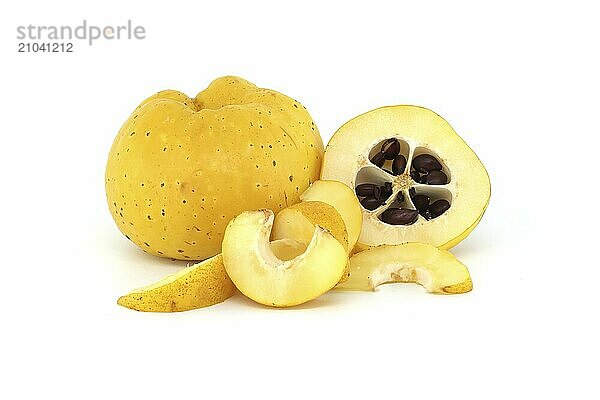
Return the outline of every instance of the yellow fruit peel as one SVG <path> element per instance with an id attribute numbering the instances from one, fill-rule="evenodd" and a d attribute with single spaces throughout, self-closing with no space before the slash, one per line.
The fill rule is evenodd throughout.
<path id="1" fill-rule="evenodd" d="M 353 190 L 340 182 L 329 180 L 319 180 L 311 184 L 311 185 L 299 198 L 304 202 L 313 201 L 320 201 L 329 204 L 339 213 L 345 224 L 348 235 L 348 249 L 352 250 L 358 240 L 362 226 L 362 208 Z"/>
<path id="2" fill-rule="evenodd" d="M 232 296 L 235 292 L 235 287 L 229 278 L 224 267 L 222 255 L 219 254 L 207 260 L 183 269 L 177 273 L 172 274 L 153 284 L 135 290 L 130 293 L 119 298 L 117 302 L 122 306 L 139 311 L 152 312 L 172 312 L 185 311 L 210 306 L 222 302 Z"/>

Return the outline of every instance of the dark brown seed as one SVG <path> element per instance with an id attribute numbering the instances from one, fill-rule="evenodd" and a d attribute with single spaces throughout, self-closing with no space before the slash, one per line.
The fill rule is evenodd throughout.
<path id="1" fill-rule="evenodd" d="M 376 185 L 374 184 L 367 183 L 356 186 L 355 190 L 357 195 L 358 196 L 362 197 L 367 196 L 373 196 L 373 192 Z"/>
<path id="2" fill-rule="evenodd" d="M 380 200 L 373 197 L 366 197 L 360 201 L 361 205 L 366 209 L 370 211 L 374 210 L 380 206 L 382 204 Z"/>
<path id="3" fill-rule="evenodd" d="M 414 169 L 420 172 L 424 173 L 436 170 L 441 170 L 442 166 L 438 160 L 434 157 L 428 154 L 421 154 L 413 159 L 412 165 Z"/>
<path id="4" fill-rule="evenodd" d="M 423 174 L 425 175 L 421 175 L 419 180 L 418 182 L 422 184 L 428 183 L 427 182 L 427 175 L 429 174 Z"/>
<path id="5" fill-rule="evenodd" d="M 373 164 L 379 167 L 382 167 L 385 161 L 385 157 L 384 157 L 383 153 L 378 153 L 374 155 L 370 160 Z"/>
<path id="6" fill-rule="evenodd" d="M 429 211 L 436 217 L 441 215 L 450 208 L 450 204 L 447 200 L 441 199 L 439 199 L 431 204 L 429 207 Z"/>
<path id="7" fill-rule="evenodd" d="M 403 192 L 399 192 L 396 197 L 396 198 L 399 203 L 403 203 L 405 198 Z"/>
<path id="8" fill-rule="evenodd" d="M 390 208 L 381 213 L 381 220 L 386 223 L 392 225 L 408 225 L 412 224 L 417 221 L 419 215 L 417 210 L 406 209 L 400 208 Z"/>
<path id="9" fill-rule="evenodd" d="M 430 200 L 429 196 L 421 194 L 417 195 L 415 195 L 412 199 L 413 203 L 417 210 L 422 211 L 426 210 L 428 208 Z"/>
<path id="10" fill-rule="evenodd" d="M 412 199 L 413 199 L 415 195 L 416 197 L 416 189 L 413 187 L 412 186 L 409 190 L 409 195 L 411 198 Z"/>
<path id="11" fill-rule="evenodd" d="M 381 200 L 381 189 L 380 187 L 375 185 L 373 189 L 373 192 L 372 197 L 377 198 L 375 199 Z"/>
<path id="12" fill-rule="evenodd" d="M 382 199 L 386 199 L 390 197 L 392 193 L 392 183 L 390 182 L 385 182 L 383 186 L 380 187 L 380 196 Z"/>
<path id="13" fill-rule="evenodd" d="M 444 172 L 435 170 L 430 172 L 426 175 L 426 179 L 425 183 L 432 185 L 443 185 L 447 183 L 448 181 L 446 174 Z"/>
<path id="14" fill-rule="evenodd" d="M 426 220 L 430 220 L 436 217 L 430 212 L 432 211 L 429 210 L 424 210 L 419 212 Z"/>
<path id="15" fill-rule="evenodd" d="M 381 151 L 386 159 L 391 160 L 393 159 L 399 154 L 400 150 L 400 144 L 398 140 L 393 138 L 387 140 L 382 144 Z"/>
<path id="16" fill-rule="evenodd" d="M 414 182 L 420 183 L 420 174 L 416 171 L 412 171 L 410 174 L 410 175 Z"/>
<path id="17" fill-rule="evenodd" d="M 405 157 L 402 155 L 398 155 L 394 160 L 392 164 L 392 170 L 394 175 L 400 175 L 404 173 L 406 166 L 407 162 Z"/>

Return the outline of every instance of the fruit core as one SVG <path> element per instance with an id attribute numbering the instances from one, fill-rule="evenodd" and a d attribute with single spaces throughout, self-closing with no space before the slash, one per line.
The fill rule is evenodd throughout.
<path id="1" fill-rule="evenodd" d="M 411 146 L 401 138 L 388 138 L 378 143 L 371 149 L 363 166 L 358 172 L 355 180 L 356 184 L 355 191 L 364 209 L 371 213 L 375 213 L 382 222 L 391 225 L 410 225 L 420 221 L 424 222 L 437 218 L 445 213 L 452 206 L 451 176 L 450 171 L 440 158 L 431 150 L 423 146 Z"/>

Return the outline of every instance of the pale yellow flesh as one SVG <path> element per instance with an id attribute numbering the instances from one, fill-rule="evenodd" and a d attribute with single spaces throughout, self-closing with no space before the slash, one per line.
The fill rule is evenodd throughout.
<path id="1" fill-rule="evenodd" d="M 285 261 L 292 260 L 306 251 L 307 245 L 292 239 L 286 238 L 282 239 L 276 240 L 270 242 L 270 246 L 272 251 L 275 256 L 281 260 Z"/>
<path id="2" fill-rule="evenodd" d="M 269 243 L 269 238 L 275 215 L 270 210 L 247 211 L 234 218 L 227 227 L 223 243 L 223 258 L 227 272 L 239 290 L 246 296 L 259 303 L 270 306 L 281 307 L 297 305 L 316 298 L 330 289 L 339 281 L 347 262 L 346 249 L 329 233 L 318 225 L 314 230 L 313 237 L 303 253 L 292 259 L 285 261 L 276 257 Z"/>
<path id="3" fill-rule="evenodd" d="M 327 230 L 347 249 L 348 247 L 348 236 L 344 220 L 334 207 L 321 201 L 303 201 L 303 202 L 293 205 L 282 210 L 276 216 L 273 227 L 271 236 L 272 240 L 290 238 L 302 243 L 307 244 L 312 240 L 315 228 L 318 225 Z"/>
<path id="4" fill-rule="evenodd" d="M 357 253 L 350 258 L 350 274 L 347 280 L 337 285 L 337 289 L 352 290 L 373 291 L 381 284 L 393 282 L 418 283 L 431 293 L 446 294 L 466 293 L 472 290 L 472 281 L 466 266 L 459 261 L 448 251 L 439 249 L 432 245 L 420 243 L 407 243 L 398 245 L 384 245 Z"/>
<path id="5" fill-rule="evenodd" d="M 385 139 L 395 137 L 410 144 L 412 153 L 416 148 L 430 148 L 450 171 L 450 183 L 444 186 L 452 195 L 452 207 L 440 217 L 427 221 L 422 218 L 415 224 L 406 226 L 394 226 L 383 223 L 374 213 L 363 210 L 363 221 L 361 233 L 356 248 L 363 249 L 384 244 L 393 245 L 408 242 L 422 242 L 445 248 L 449 248 L 457 244 L 471 232 L 480 220 L 489 202 L 491 192 L 489 177 L 485 168 L 477 156 L 444 119 L 432 111 L 422 107 L 402 105 L 385 107 L 370 111 L 347 122 L 334 134 L 326 148 L 321 175 L 321 179 L 340 181 L 350 188 L 355 188 L 357 174 L 363 168 L 370 165 L 368 155 L 373 146 Z"/>
<path id="6" fill-rule="evenodd" d="M 348 235 L 348 247 L 350 251 L 353 248 L 359 237 L 362 226 L 362 208 L 353 190 L 348 187 L 341 182 L 324 180 L 318 180 L 311 185 L 299 198 L 303 201 L 320 201 L 330 205 L 336 209 L 344 221 Z"/>
<path id="7" fill-rule="evenodd" d="M 221 302 L 234 295 L 235 289 L 224 268 L 222 256 L 220 254 L 209 259 L 186 268 L 155 283 L 135 290 L 130 293 L 119 298 L 118 304 L 138 311 L 155 312 L 173 312 L 190 310 L 210 306 Z"/>

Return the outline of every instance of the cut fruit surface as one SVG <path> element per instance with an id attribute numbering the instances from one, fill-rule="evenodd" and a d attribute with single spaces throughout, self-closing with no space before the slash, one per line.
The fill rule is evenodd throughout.
<path id="1" fill-rule="evenodd" d="M 155 312 L 173 312 L 190 310 L 210 306 L 221 302 L 232 296 L 236 290 L 225 270 L 222 257 L 220 254 L 211 258 L 170 275 L 155 283 L 135 290 L 130 293 L 119 298 L 118 304 L 138 311 Z"/>
<path id="2" fill-rule="evenodd" d="M 302 254 L 306 249 L 307 245 L 292 239 L 284 238 L 286 239 L 275 240 L 270 242 L 270 246 L 275 256 L 281 260 L 286 261 L 290 260 Z"/>
<path id="3" fill-rule="evenodd" d="M 481 218 L 489 202 L 490 194 L 490 182 L 486 169 L 474 153 L 443 118 L 428 109 L 414 106 L 389 106 L 368 112 L 353 119 L 342 126 L 333 136 L 326 148 L 320 179 L 340 181 L 355 191 L 362 205 L 363 222 L 361 233 L 354 251 L 384 244 L 393 245 L 409 242 L 421 242 L 447 249 L 457 244 L 473 230 Z"/>
<path id="4" fill-rule="evenodd" d="M 275 218 L 271 236 L 272 240 L 286 239 L 286 238 L 295 240 L 306 245 L 312 240 L 316 225 L 325 229 L 330 233 L 348 250 L 348 234 L 346 230 L 346 226 L 343 219 L 334 207 L 326 203 L 319 201 L 303 201 L 294 205 L 287 207 L 279 212 Z"/>
<path id="5" fill-rule="evenodd" d="M 313 229 L 313 236 L 304 252 L 289 260 L 282 260 L 276 256 L 269 241 L 274 218 L 273 212 L 269 210 L 244 212 L 231 220 L 226 229 L 223 244 L 223 257 L 226 270 L 237 287 L 244 295 L 261 304 L 280 307 L 297 305 L 313 299 L 329 290 L 339 281 L 347 262 L 347 255 L 344 246 L 326 230 L 320 226 Z M 280 247 L 286 247 L 284 242 Z"/>
<path id="6" fill-rule="evenodd" d="M 372 291 L 381 284 L 393 282 L 416 283 L 421 285 L 431 293 L 448 294 L 455 294 L 468 292 L 472 290 L 472 281 L 466 266 L 459 261 L 449 252 L 424 243 L 407 243 L 393 246 L 384 245 L 366 250 L 356 254 L 350 258 L 350 265 L 349 276 L 347 280 L 337 285 L 336 289 Z"/>
<path id="7" fill-rule="evenodd" d="M 334 207 L 344 221 L 348 236 L 348 249 L 351 250 L 358 240 L 362 226 L 362 215 L 361 206 L 353 190 L 342 183 L 337 181 L 319 180 L 311 185 L 300 197 L 301 201 L 320 201 L 328 204 Z"/>

